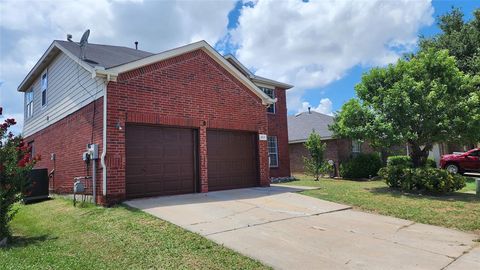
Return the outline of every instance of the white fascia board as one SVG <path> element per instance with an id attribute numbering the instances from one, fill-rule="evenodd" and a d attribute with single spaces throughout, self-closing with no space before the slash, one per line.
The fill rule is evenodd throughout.
<path id="1" fill-rule="evenodd" d="M 293 88 L 293 85 L 288 84 L 280 82 L 270 79 L 258 76 L 254 74 L 248 69 L 237 59 L 233 56 L 233 55 L 229 54 L 224 57 L 224 58 L 228 60 L 232 60 L 236 65 L 246 73 L 247 73 L 249 78 L 255 82 L 256 82 L 256 84 L 262 83 L 268 87 L 269 88 L 277 86 L 281 88 L 288 89 Z"/>
<path id="2" fill-rule="evenodd" d="M 58 43 L 55 41 L 54 40 L 54 44 L 64 53 L 68 56 L 79 65 L 89 72 L 93 74 L 94 74 L 94 68 L 87 64 L 79 58 L 66 49 Z"/>
<path id="3" fill-rule="evenodd" d="M 248 74 L 248 77 L 251 78 L 255 77 L 255 75 L 248 69 L 239 61 L 233 55 L 229 54 L 224 57 L 224 58 L 228 60 L 231 60 L 236 63 L 235 64 L 247 74 Z"/>
<path id="4" fill-rule="evenodd" d="M 262 99 L 262 104 L 267 105 L 275 103 L 278 99 L 272 99 L 261 90 L 249 79 L 238 70 L 206 42 L 202 40 L 198 42 L 193 43 L 144 58 L 128 63 L 107 69 L 111 74 L 119 74 L 161 61 L 196 50 L 201 49 L 214 59 L 218 63 L 223 67 L 231 74 L 251 90 L 255 94 Z"/>
<path id="5" fill-rule="evenodd" d="M 30 80 L 34 73 L 35 74 L 49 56 L 56 47 L 54 42 L 53 42 L 31 70 L 29 72 L 25 77 L 17 88 L 17 91 L 22 92 L 28 91 L 27 87 L 32 83 Z"/>
<path id="6" fill-rule="evenodd" d="M 276 86 L 284 89 L 287 90 L 294 87 L 293 85 L 288 84 L 265 78 L 257 76 L 255 76 L 251 78 L 254 82 L 259 83 L 268 84 L 266 85 Z"/>

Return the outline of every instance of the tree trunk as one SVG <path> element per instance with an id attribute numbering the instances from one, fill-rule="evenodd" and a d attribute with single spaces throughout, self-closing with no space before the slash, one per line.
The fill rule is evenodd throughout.
<path id="1" fill-rule="evenodd" d="M 8 238 L 6 237 L 2 238 L 4 239 L 0 239 L 0 248 L 5 247 L 7 246 L 7 242 Z"/>
<path id="2" fill-rule="evenodd" d="M 426 164 L 427 159 L 429 154 L 428 147 L 424 147 L 424 149 L 421 149 L 420 146 L 414 144 L 410 144 L 411 148 L 411 151 L 410 156 L 412 160 L 414 168 L 424 167 Z"/>

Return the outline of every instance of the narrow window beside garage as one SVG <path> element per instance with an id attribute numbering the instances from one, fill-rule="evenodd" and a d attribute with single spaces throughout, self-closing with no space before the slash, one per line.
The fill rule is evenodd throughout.
<path id="1" fill-rule="evenodd" d="M 277 137 L 275 136 L 268 136 L 268 145 L 269 163 L 269 167 L 278 167 L 278 150 Z"/>
<path id="2" fill-rule="evenodd" d="M 274 99 L 275 97 L 275 90 L 270 88 L 260 87 L 261 90 L 271 98 Z M 267 112 L 270 113 L 275 113 L 275 104 L 276 103 L 272 104 L 268 107 L 267 108 Z"/>

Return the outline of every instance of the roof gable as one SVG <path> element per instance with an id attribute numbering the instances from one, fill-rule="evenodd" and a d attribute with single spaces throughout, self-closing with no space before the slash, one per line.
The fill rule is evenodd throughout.
<path id="1" fill-rule="evenodd" d="M 88 44 L 84 50 L 85 59 L 81 60 L 81 52 L 77 42 L 54 40 L 44 54 L 18 87 L 18 91 L 25 92 L 31 84 L 49 64 L 58 53 L 64 53 L 78 64 L 91 73 L 93 77 L 97 76 L 101 77 L 105 77 L 109 80 L 116 80 L 119 74 L 180 55 L 189 52 L 200 49 L 207 53 L 213 59 L 261 99 L 263 104 L 266 105 L 276 102 L 276 99 L 272 99 L 256 86 L 254 82 L 267 83 L 287 89 L 292 87 L 292 86 L 257 76 L 243 70 L 241 70 L 246 68 L 235 59 L 241 67 L 240 69 L 222 56 L 205 41 L 200 41 L 156 54 L 127 47 L 95 44 Z"/>
<path id="2" fill-rule="evenodd" d="M 324 139 L 331 139 L 333 136 L 333 132 L 328 129 L 329 125 L 333 125 L 334 117 L 313 111 L 309 112 L 303 112 L 296 115 L 292 115 L 288 116 L 288 129 L 289 143 L 302 142 L 306 141 L 309 136 L 313 130 L 317 133 Z"/>
<path id="3" fill-rule="evenodd" d="M 180 55 L 200 49 L 206 53 L 214 60 L 228 71 L 232 75 L 236 78 L 255 94 L 262 99 L 262 104 L 267 105 L 276 102 L 276 99 L 272 99 L 261 90 L 248 78 L 222 56 L 206 42 L 202 40 L 198 42 L 193 43 L 157 54 L 153 55 L 128 63 L 108 69 L 106 70 L 114 75 L 126 72 L 174 57 Z"/>

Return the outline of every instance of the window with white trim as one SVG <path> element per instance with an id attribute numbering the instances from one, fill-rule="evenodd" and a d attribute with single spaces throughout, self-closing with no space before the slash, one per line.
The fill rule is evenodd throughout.
<path id="1" fill-rule="evenodd" d="M 352 143 L 352 153 L 357 153 L 355 154 L 361 153 L 361 141 L 359 140 L 353 140 Z"/>
<path id="2" fill-rule="evenodd" d="M 278 148 L 277 137 L 275 136 L 268 136 L 267 143 L 268 141 L 267 149 L 268 147 L 269 163 L 269 167 L 278 167 Z"/>
<path id="3" fill-rule="evenodd" d="M 264 87 L 259 87 L 261 90 L 271 98 L 274 99 L 275 97 L 275 89 L 268 88 Z M 275 102 L 268 107 L 267 108 L 267 112 L 271 113 L 275 113 Z"/>
<path id="4" fill-rule="evenodd" d="M 47 104 L 47 98 L 48 80 L 48 74 L 46 70 L 42 75 L 41 78 L 41 101 L 42 107 L 46 106 Z"/>
<path id="5" fill-rule="evenodd" d="M 27 119 L 33 116 L 33 89 L 32 89 L 25 93 L 25 118 Z"/>

